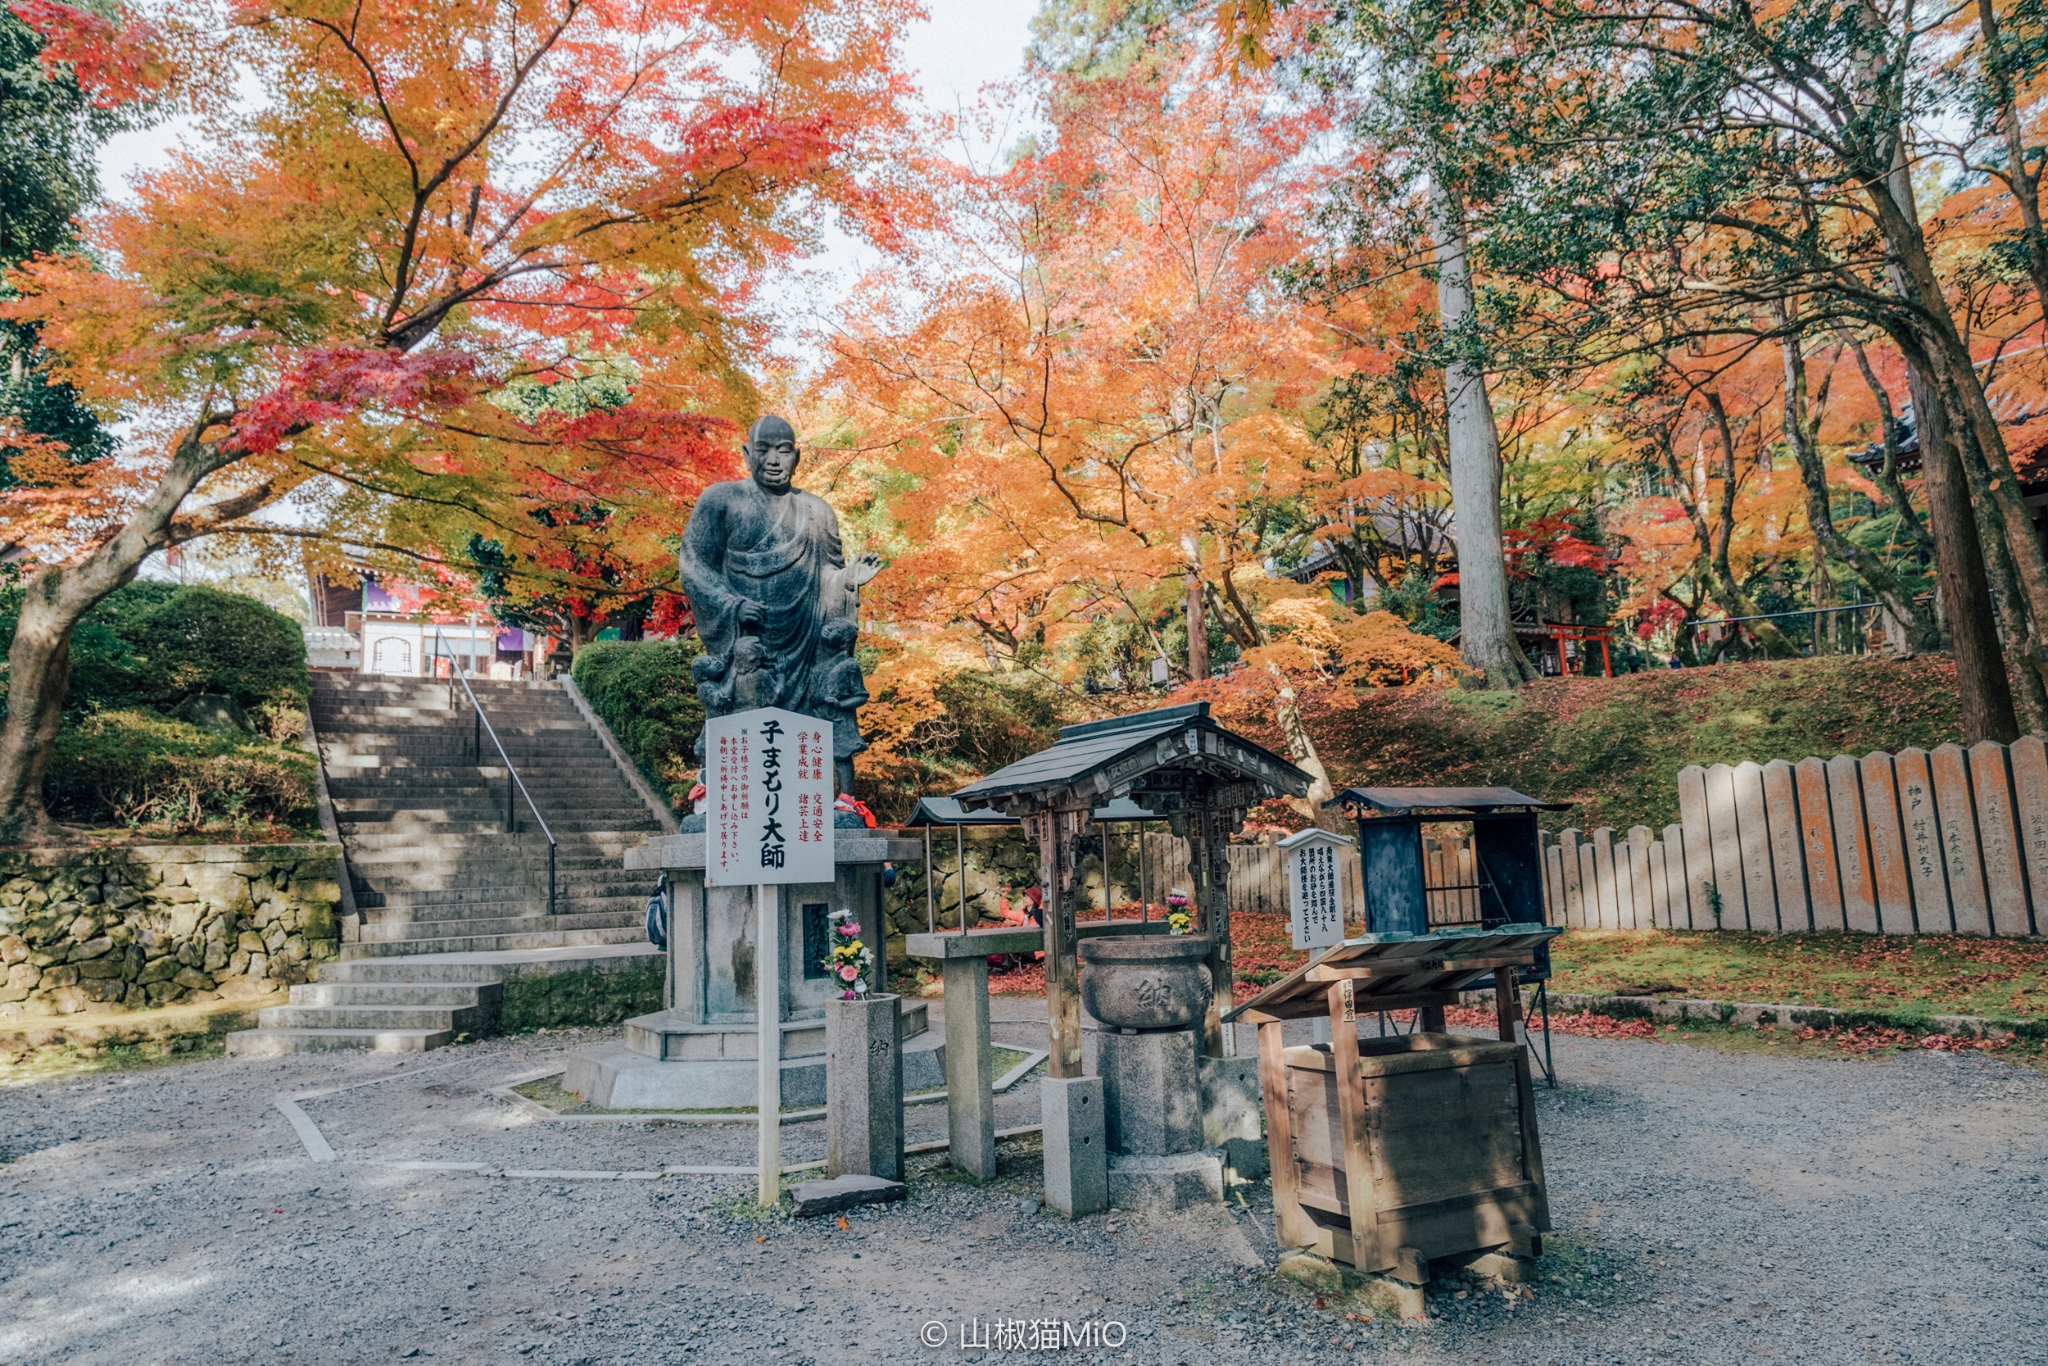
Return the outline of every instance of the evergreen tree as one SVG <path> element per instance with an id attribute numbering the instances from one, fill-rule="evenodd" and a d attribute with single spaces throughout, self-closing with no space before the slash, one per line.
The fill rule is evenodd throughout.
<path id="1" fill-rule="evenodd" d="M 38 60 L 45 40 L 5 6 L 0 8 L 0 272 L 36 255 L 55 252 L 73 245 L 73 218 L 98 193 L 95 150 L 108 135 L 137 121 L 133 106 L 102 108 L 65 68 L 47 69 Z M 69 384 L 47 384 L 36 327 L 0 319 L 0 488 L 15 483 L 9 467 L 18 447 L 7 443 L 8 426 L 64 445 L 75 460 L 92 460 L 111 453 L 113 442 Z"/>

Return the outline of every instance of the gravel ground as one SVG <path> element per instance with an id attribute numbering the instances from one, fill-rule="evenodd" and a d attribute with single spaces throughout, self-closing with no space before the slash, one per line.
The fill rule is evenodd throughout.
<path id="1" fill-rule="evenodd" d="M 1165 1216 L 1112 1215 L 1071 1225 L 1036 1209 L 1037 1155 L 1030 1141 L 1004 1144 L 1001 1180 L 981 1190 L 952 1180 L 937 1158 L 918 1160 L 909 1203 L 837 1224 L 748 1218 L 746 1178 L 692 1176 L 653 1181 L 518 1179 L 390 1164 L 477 1161 L 499 1168 L 638 1170 L 747 1162 L 750 1127 L 537 1121 L 485 1091 L 550 1068 L 597 1033 L 497 1039 L 409 1059 L 360 1055 L 204 1062 L 0 1088 L 0 1361 L 17 1363 L 950 1361 L 1009 1354 L 958 1347 L 961 1320 L 1122 1324 L 1120 1349 L 1067 1349 L 1068 1359 L 1192 1363 L 1266 1361 L 1977 1363 L 2048 1360 L 2048 1301 L 2039 1286 L 2048 1233 L 2048 1077 L 1987 1058 L 1921 1054 L 1880 1061 L 1755 1058 L 1675 1044 L 1558 1039 L 1561 1088 L 1538 1096 L 1555 1224 L 1532 1296 L 1450 1278 L 1434 1286 L 1427 1324 L 1360 1323 L 1275 1277 L 1270 1202 L 1262 1186 L 1230 1206 Z M 301 1103 L 340 1157 L 313 1164 L 274 1097 L 349 1086 Z M 1032 1122 L 1036 1089 L 1028 1082 L 999 1105 L 998 1125 Z M 815 1123 L 786 1129 L 788 1161 L 814 1156 L 823 1139 Z M 943 1133 L 942 1107 L 912 1110 L 913 1139 Z M 929 1322 L 946 1326 L 946 1347 L 919 1345 Z"/>

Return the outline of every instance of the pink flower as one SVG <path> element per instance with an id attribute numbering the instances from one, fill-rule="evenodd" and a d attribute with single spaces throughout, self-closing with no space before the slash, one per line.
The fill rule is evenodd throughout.
<path id="1" fill-rule="evenodd" d="M 839 927 L 839 932 L 843 935 L 850 937 L 857 935 L 861 932 L 861 927 L 858 923 L 842 922 Z"/>
<path id="2" fill-rule="evenodd" d="M 838 971 L 841 979 L 852 983 L 858 976 L 858 970 L 851 964 L 841 965 Z"/>

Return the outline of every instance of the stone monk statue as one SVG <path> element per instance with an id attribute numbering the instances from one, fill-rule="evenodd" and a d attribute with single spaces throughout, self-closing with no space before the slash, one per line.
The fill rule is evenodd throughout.
<path id="1" fill-rule="evenodd" d="M 828 622 L 854 623 L 858 589 L 883 567 L 871 552 L 847 561 L 842 552 L 837 515 L 823 499 L 792 486 L 800 458 L 793 428 L 781 417 L 765 416 L 754 422 L 742 447 L 751 478 L 712 484 L 697 501 L 684 532 L 680 557 L 681 579 L 706 651 L 693 665 L 707 717 L 772 705 L 833 722 L 841 792 L 850 789 L 851 755 L 863 748 L 853 708 L 866 700 L 851 653 L 852 631 Z"/>

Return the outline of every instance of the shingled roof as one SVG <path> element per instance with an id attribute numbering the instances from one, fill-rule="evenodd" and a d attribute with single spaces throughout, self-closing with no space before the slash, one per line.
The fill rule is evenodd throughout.
<path id="1" fill-rule="evenodd" d="M 1211 764 L 1228 768 L 1271 789 L 1272 795 L 1305 795 L 1312 779 L 1291 763 L 1211 720 L 1208 702 L 1196 702 L 1061 728 L 1055 745 L 1000 769 L 954 794 L 962 801 L 994 799 L 1085 787 L 1105 796 L 1155 768 Z"/>

